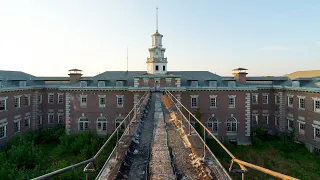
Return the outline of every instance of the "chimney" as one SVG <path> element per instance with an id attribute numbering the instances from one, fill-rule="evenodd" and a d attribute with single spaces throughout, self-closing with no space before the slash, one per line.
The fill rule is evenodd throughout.
<path id="1" fill-rule="evenodd" d="M 242 85 L 246 84 L 246 75 L 249 73 L 245 73 L 247 72 L 245 71 L 249 69 L 241 68 L 237 68 L 232 70 L 234 71 L 233 75 L 236 80 L 236 81 L 238 84 L 242 84 Z"/>
<path id="2" fill-rule="evenodd" d="M 70 84 L 76 84 L 78 81 L 79 83 L 79 81 L 82 76 L 82 70 L 76 69 L 71 69 L 70 71 L 69 69 L 69 74 L 68 74 L 70 77 Z"/>

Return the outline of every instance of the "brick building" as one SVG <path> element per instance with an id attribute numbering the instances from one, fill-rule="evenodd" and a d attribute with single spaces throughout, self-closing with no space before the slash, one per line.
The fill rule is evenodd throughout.
<path id="1" fill-rule="evenodd" d="M 225 77 L 206 71 L 168 71 L 168 62 L 164 54 L 166 49 L 162 47 L 162 35 L 157 31 L 152 36 L 152 46 L 149 50 L 150 56 L 147 60 L 147 71 L 108 71 L 92 77 L 83 77 L 81 70 L 71 69 L 67 77 L 37 77 L 23 72 L 7 71 L 0 71 L 0 144 L 14 135 L 43 128 L 51 128 L 59 124 L 64 124 L 67 133 L 78 133 L 82 131 L 92 131 L 102 135 L 111 133 L 117 125 L 128 113 L 144 92 L 151 90 L 160 91 L 169 90 L 192 112 L 199 110 L 202 114 L 201 121 L 216 135 L 223 141 L 228 140 L 235 140 L 240 144 L 248 144 L 254 128 L 261 127 L 271 133 L 282 133 L 294 131 L 296 140 L 304 142 L 311 151 L 320 152 L 320 77 L 291 79 L 287 77 L 247 77 L 246 69 L 240 68 L 234 69 L 233 76 Z"/>

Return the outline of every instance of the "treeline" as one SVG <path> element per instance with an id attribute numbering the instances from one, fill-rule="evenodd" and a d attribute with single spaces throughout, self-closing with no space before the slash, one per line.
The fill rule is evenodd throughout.
<path id="1" fill-rule="evenodd" d="M 3 180 L 9 179 L 20 180 L 30 179 L 56 170 L 82 161 L 91 158 L 99 149 L 103 144 L 107 137 L 103 139 L 99 138 L 94 134 L 89 132 L 78 135 L 65 135 L 65 127 L 59 127 L 55 129 L 43 129 L 37 132 L 29 132 L 24 134 L 23 136 L 17 135 L 13 137 L 1 147 L 0 154 L 0 179 Z M 79 167 L 67 173 L 57 176 L 52 179 L 84 179 L 85 175 L 83 171 L 83 167 Z M 101 161 L 98 160 L 98 167 L 102 166 L 103 162 L 108 156 L 112 149 L 113 145 L 110 145 L 101 156 Z M 115 141 L 110 143 L 115 144 Z"/>

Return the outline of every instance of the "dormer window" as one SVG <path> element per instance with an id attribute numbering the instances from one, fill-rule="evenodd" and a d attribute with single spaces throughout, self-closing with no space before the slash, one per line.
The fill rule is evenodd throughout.
<path id="1" fill-rule="evenodd" d="M 98 87 L 105 87 L 105 81 L 98 81 Z"/>
<path id="2" fill-rule="evenodd" d="M 209 81 L 209 87 L 217 87 L 217 81 Z"/>
<path id="3" fill-rule="evenodd" d="M 26 81 L 20 81 L 19 84 L 20 87 L 22 87 L 26 86 Z"/>
<path id="4" fill-rule="evenodd" d="M 191 87 L 198 87 L 198 81 L 191 81 L 190 84 Z"/>
<path id="5" fill-rule="evenodd" d="M 87 87 L 87 81 L 80 81 L 80 87 Z"/>
<path id="6" fill-rule="evenodd" d="M 116 81 L 116 86 L 119 87 L 123 87 L 124 86 L 124 82 L 122 81 Z"/>
<path id="7" fill-rule="evenodd" d="M 292 87 L 300 87 L 300 82 L 298 81 L 292 81 Z"/>
<path id="8" fill-rule="evenodd" d="M 236 86 L 236 82 L 234 81 L 228 81 L 228 87 L 235 87 Z"/>

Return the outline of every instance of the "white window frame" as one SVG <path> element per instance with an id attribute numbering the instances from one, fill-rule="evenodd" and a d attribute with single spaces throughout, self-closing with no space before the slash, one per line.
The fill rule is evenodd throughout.
<path id="1" fill-rule="evenodd" d="M 217 108 L 217 95 L 209 95 L 209 99 L 210 103 L 209 101 L 210 105 L 210 108 Z"/>
<path id="2" fill-rule="evenodd" d="M 303 96 L 298 96 L 299 102 L 299 107 L 297 107 L 301 110 L 305 110 L 305 97 Z M 303 100 L 303 103 L 300 101 Z M 303 107 L 300 106 L 303 104 Z"/>
<path id="3" fill-rule="evenodd" d="M 232 117 L 229 117 L 226 122 L 226 131 L 229 133 L 237 133 L 237 122 L 236 118 Z M 235 121 L 230 121 L 232 119 Z M 228 127 L 230 127 L 230 131 L 229 129 Z M 235 127 L 235 131 L 234 129 Z"/>
<path id="4" fill-rule="evenodd" d="M 229 108 L 235 108 L 236 106 L 236 95 L 228 95 L 229 98 L 228 101 Z M 234 103 L 230 104 L 231 101 L 229 100 L 233 99 L 232 103 L 233 102 Z"/>
<path id="5" fill-rule="evenodd" d="M 57 99 L 58 98 L 57 100 L 58 104 L 63 104 L 64 98 L 64 93 L 58 93 Z"/>
<path id="6" fill-rule="evenodd" d="M 200 95 L 192 95 L 190 96 L 191 100 L 190 98 L 191 102 L 190 106 L 191 104 L 191 108 L 198 108 L 198 96 Z M 194 100 L 196 101 L 193 101 Z"/>
<path id="7" fill-rule="evenodd" d="M 121 123 L 124 119 L 124 118 L 120 116 L 116 118 L 115 121 L 115 129 L 120 125 L 120 123 L 122 127 L 118 128 L 120 129 L 124 126 L 124 122 L 122 125 Z M 119 125 L 117 125 L 118 123 Z"/>
<path id="8" fill-rule="evenodd" d="M 299 128 L 299 134 L 305 134 L 305 123 L 307 122 L 297 120 Z M 302 129 L 301 130 L 301 126 L 302 124 L 304 128 Z"/>
<path id="9" fill-rule="evenodd" d="M 96 123 L 96 130 L 99 132 L 107 132 L 107 120 L 106 118 L 101 116 L 102 117 L 97 118 Z M 100 129 L 99 127 L 99 123 L 101 123 L 100 125 Z M 104 128 L 105 126 L 105 130 Z"/>
<path id="10" fill-rule="evenodd" d="M 104 81 L 98 81 L 98 87 L 105 87 L 106 86 L 106 82 Z"/>
<path id="11" fill-rule="evenodd" d="M 82 116 L 82 117 L 79 118 L 78 123 L 78 130 L 81 131 L 85 131 L 89 130 L 89 121 L 87 117 Z"/>
<path id="12" fill-rule="evenodd" d="M 38 126 L 42 126 L 43 122 L 43 115 L 42 114 L 38 114 L 37 117 L 37 124 Z"/>
<path id="13" fill-rule="evenodd" d="M 54 114 L 55 113 L 52 112 L 48 113 L 48 117 L 47 115 L 48 119 L 48 124 L 53 124 L 54 122 Z M 52 116 L 52 121 L 50 121 L 50 120 Z"/>
<path id="14" fill-rule="evenodd" d="M 26 121 L 28 124 L 27 128 L 30 128 L 31 126 L 30 122 L 31 124 L 31 118 L 32 117 L 28 116 L 24 118 L 25 120 L 24 127 L 26 127 Z"/>
<path id="15" fill-rule="evenodd" d="M 258 104 L 259 99 L 258 101 L 258 99 L 259 95 L 255 93 L 256 94 L 252 94 L 252 104 Z"/>
<path id="16" fill-rule="evenodd" d="M 268 126 L 269 122 L 269 114 L 262 114 L 263 124 L 267 124 Z M 265 118 L 266 118 L 266 119 L 265 120 Z"/>
<path id="17" fill-rule="evenodd" d="M 275 96 L 275 104 L 280 104 L 280 97 L 277 93 Z"/>
<path id="18" fill-rule="evenodd" d="M 123 108 L 124 104 L 124 95 L 116 95 L 116 98 L 117 108 Z M 122 99 L 121 102 L 120 104 L 120 99 Z"/>
<path id="19" fill-rule="evenodd" d="M 87 107 L 87 103 L 88 99 L 87 100 L 87 95 L 80 95 L 80 107 Z"/>
<path id="20" fill-rule="evenodd" d="M 219 129 L 219 122 L 217 118 L 215 117 L 210 117 L 207 122 L 207 128 L 213 133 L 218 133 Z M 211 124 L 211 127 L 208 125 Z"/>
<path id="21" fill-rule="evenodd" d="M 100 108 L 102 108 L 106 107 L 106 95 L 98 95 L 99 105 Z M 101 104 L 101 99 L 104 99 L 104 104 Z"/>
<path id="22" fill-rule="evenodd" d="M 48 93 L 48 104 L 54 104 L 54 93 Z"/>
<path id="23" fill-rule="evenodd" d="M 57 113 L 57 120 L 58 124 L 63 124 L 63 119 L 64 113 Z"/>
<path id="24" fill-rule="evenodd" d="M 20 108 L 21 106 L 21 95 L 17 95 L 19 96 L 14 96 L 14 108 Z M 16 105 L 16 99 L 18 99 L 17 103 L 17 107 L 15 107 Z"/>
<path id="25" fill-rule="evenodd" d="M 41 104 L 42 104 L 42 94 L 38 94 L 38 103 Z"/>
<path id="26" fill-rule="evenodd" d="M 14 122 L 14 133 L 19 133 L 21 130 L 21 119 L 15 119 Z M 16 132 L 16 122 L 18 126 L 17 128 L 18 128 Z"/>
<path id="27" fill-rule="evenodd" d="M 313 107 L 313 111 L 319 113 L 320 113 L 320 98 L 312 98 L 313 100 L 313 105 L 314 103 Z"/>
<path id="28" fill-rule="evenodd" d="M 31 104 L 31 96 L 32 95 L 28 94 L 23 96 L 25 96 L 25 106 L 30 106 Z M 26 100 L 27 100 L 27 101 L 26 102 Z"/>
<path id="29" fill-rule="evenodd" d="M 294 96 L 292 95 L 287 95 L 287 106 L 292 108 L 293 106 L 294 100 Z M 290 99 L 292 98 L 292 103 L 290 103 Z"/>
<path id="30" fill-rule="evenodd" d="M 312 125 L 314 130 L 313 131 L 313 139 L 319 141 L 320 141 L 320 134 L 319 135 L 318 137 L 317 135 L 317 131 L 320 133 L 320 122 L 318 121 L 313 121 L 313 124 Z"/>
<path id="31" fill-rule="evenodd" d="M 3 105 L 4 109 L 2 110 L 0 110 L 0 112 L 5 111 L 7 111 L 7 98 L 9 97 L 0 97 L 0 101 L 4 102 L 3 103 Z"/>
<path id="32" fill-rule="evenodd" d="M 259 114 L 255 113 L 253 114 L 252 115 L 252 124 L 254 125 L 258 125 L 259 123 Z M 255 124 L 255 122 L 256 122 L 256 123 Z"/>
<path id="33" fill-rule="evenodd" d="M 6 117 L 5 119 L 0 120 L 0 128 L 3 128 L 3 134 L 5 134 L 1 137 L 0 135 L 0 139 L 3 139 L 7 137 L 7 126 L 8 122 Z"/>
<path id="34" fill-rule="evenodd" d="M 287 117 L 287 121 L 288 131 L 293 131 L 294 125 L 294 120 L 291 118 Z M 292 127 L 290 127 L 290 122 L 292 122 Z"/>
<path id="35" fill-rule="evenodd" d="M 270 95 L 266 94 L 262 94 L 262 104 L 268 104 L 269 103 L 269 99 L 268 96 Z M 264 101 L 266 100 L 266 102 Z M 265 98 L 266 96 L 266 99 Z"/>

